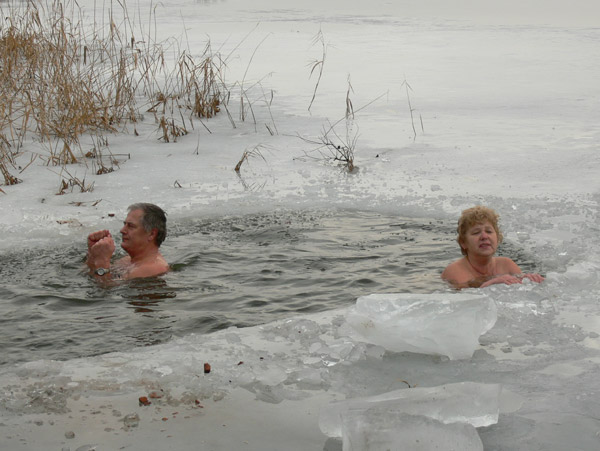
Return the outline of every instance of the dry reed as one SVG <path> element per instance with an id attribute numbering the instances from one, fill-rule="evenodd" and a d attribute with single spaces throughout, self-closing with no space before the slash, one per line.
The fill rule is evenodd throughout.
<path id="1" fill-rule="evenodd" d="M 318 67 L 319 70 L 317 80 L 314 88 L 312 97 L 308 107 L 309 112 L 316 97 L 317 91 L 323 74 L 324 66 L 326 58 L 328 45 L 325 42 L 323 34 L 320 29 L 313 39 L 313 45 L 320 43 L 322 48 L 322 55 L 320 60 L 316 59 L 308 64 L 311 68 L 310 77 Z"/>
<path id="2" fill-rule="evenodd" d="M 354 108 L 350 95 L 353 90 L 348 76 L 348 85 L 345 102 L 345 116 L 332 124 L 328 122 L 328 126 L 323 128 L 321 134 L 318 138 L 307 138 L 298 134 L 297 136 L 305 142 L 316 147 L 310 150 L 304 152 L 306 157 L 312 159 L 323 159 L 340 164 L 348 170 L 348 172 L 352 172 L 358 167 L 354 165 L 356 147 L 358 139 L 358 126 L 355 122 L 355 114 L 366 108 L 387 94 L 386 92 L 357 109 Z M 344 122 L 345 130 L 343 137 L 338 131 L 338 126 Z M 312 156 L 315 152 L 320 156 L 317 157 Z"/>
<path id="3" fill-rule="evenodd" d="M 406 96 L 411 120 L 411 124 L 413 133 L 413 141 L 415 141 L 417 136 L 417 130 L 416 132 L 414 113 L 416 110 L 413 108 L 410 96 L 410 91 L 413 91 L 411 87 L 405 78 L 401 86 L 402 87 L 404 86 L 406 90 Z M 424 133 L 424 129 L 423 120 L 421 115 L 419 115 L 421 130 L 422 133 Z"/>
<path id="4" fill-rule="evenodd" d="M 218 54 L 213 54 L 208 43 L 199 63 L 188 53 L 179 49 L 173 39 L 161 43 L 151 42 L 151 30 L 135 30 L 123 3 L 118 14 L 109 7 L 106 24 L 86 24 L 77 2 L 68 0 L 49 0 L 45 3 L 9 1 L 0 5 L 0 11 L 5 19 L 0 24 L 0 171 L 7 185 L 20 182 L 11 172 L 17 168 L 15 160 L 22 153 L 25 138 L 40 142 L 45 151 L 41 156 L 48 165 L 64 166 L 84 161 L 84 156 L 93 158 L 97 174 L 109 173 L 118 166 L 114 158 L 104 159 L 100 147 L 108 149 L 107 133 L 127 132 L 127 124 L 134 124 L 147 112 L 154 113 L 160 140 L 174 142 L 193 126 L 193 118 L 208 119 L 217 114 L 228 98 L 222 74 L 222 63 Z M 61 193 L 75 186 L 88 190 L 84 183 L 74 177 L 59 189 Z M 87 152 L 83 149 L 91 138 L 93 150 Z M 174 63 L 170 65 L 166 54 L 176 54 Z"/>
<path id="5" fill-rule="evenodd" d="M 348 76 L 348 85 L 345 102 L 346 109 L 344 118 L 335 123 L 323 128 L 321 135 L 315 140 L 299 136 L 302 140 L 317 147 L 309 153 L 318 152 L 321 158 L 336 162 L 346 168 L 349 172 L 353 172 L 356 168 L 354 161 L 354 156 L 358 139 L 358 127 L 355 123 L 355 113 L 350 94 L 353 90 Z M 340 136 L 336 129 L 337 125 L 343 121 L 345 125 L 345 131 L 344 136 Z M 304 154 L 309 156 L 308 151 Z"/>
<path id="6" fill-rule="evenodd" d="M 243 163 L 249 161 L 250 158 L 255 158 L 257 157 L 261 159 L 266 162 L 266 160 L 262 154 L 262 150 L 266 147 L 260 144 L 255 146 L 251 149 L 247 149 L 243 152 L 242 156 L 234 168 L 235 172 L 239 174 Z"/>

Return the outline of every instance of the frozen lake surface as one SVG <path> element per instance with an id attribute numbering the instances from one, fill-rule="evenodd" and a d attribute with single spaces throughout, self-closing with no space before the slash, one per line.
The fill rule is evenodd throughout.
<path id="1" fill-rule="evenodd" d="M 266 0 L 206 2 L 181 0 L 165 5 L 141 1 L 129 6 L 133 24 L 157 24 L 155 39 L 175 36 L 178 46 L 200 55 L 208 40 L 226 58 L 233 120 L 222 114 L 200 125 L 176 143 L 162 144 L 153 117 L 146 113 L 135 131 L 109 137 L 111 152 L 119 157 L 118 171 L 96 176 L 84 164 L 68 166 L 71 174 L 94 181 L 93 192 L 57 194 L 59 175 L 39 159 L 18 174 L 24 183 L 1 187 L 0 252 L 9 262 L 2 270 L 2 310 L 21 319 L 3 324 L 4 340 L 27 349 L 5 356 L 0 374 L 0 448 L 15 450 L 57 449 L 96 445 L 97 449 L 225 449 L 350 450 L 349 436 L 361 443 L 405 442 L 420 431 L 431 431 L 432 440 L 451 439 L 477 450 L 595 450 L 600 448 L 600 276 L 599 178 L 600 52 L 599 4 L 594 1 L 424 1 L 276 2 Z M 428 352 L 398 352 L 357 337 L 347 317 L 358 296 L 395 292 L 418 307 L 426 294 L 451 304 L 457 296 L 436 278 L 446 263 L 460 255 L 451 232 L 461 211 L 476 204 L 486 204 L 500 213 L 508 255 L 548 276 L 544 283 L 465 290 L 496 306 L 493 326 L 479 337 L 470 358 L 453 358 Z M 150 292 L 176 296 L 140 301 L 140 287 L 128 286 L 103 294 L 78 272 L 87 233 L 104 227 L 117 234 L 127 205 L 139 201 L 154 202 L 166 208 L 173 231 L 163 250 L 176 269 Z M 337 126 L 338 137 L 356 137 L 355 171 L 351 174 L 314 148 L 323 130 L 344 117 L 349 94 L 356 114 Z M 342 438 L 319 427 L 340 401 L 384 399 L 385 403 L 341 417 Z M 262 296 L 280 297 L 277 281 L 280 251 L 303 267 L 286 270 L 302 281 L 291 298 L 270 304 Z M 228 268 L 217 265 L 227 257 L 238 258 L 236 303 L 220 310 L 229 293 Z M 45 341 L 62 336 L 66 360 L 38 360 Z M 93 335 L 107 321 L 116 341 L 77 343 L 82 329 Z M 427 248 L 414 270 L 400 271 L 403 252 L 410 253 L 416 243 Z M 457 393 L 444 404 L 413 412 L 436 391 Z M 447 334 L 456 323 L 443 321 L 437 309 L 415 309 L 421 320 L 436 319 Z M 24 168 L 41 148 L 34 139 L 24 143 L 18 166 Z M 428 328 L 386 332 L 390 339 L 428 338 Z M 33 277 L 38 256 L 65 280 Z M 444 423 L 491 397 L 497 411 L 475 410 L 458 423 Z M 245 150 L 258 148 L 263 156 L 246 161 L 238 175 L 233 169 Z M 252 120 L 241 121 L 239 111 L 242 93 L 253 108 Z M 309 72 L 326 48 L 326 58 L 320 83 Z M 323 304 L 310 283 L 324 276 Z M 433 225 L 431 230 L 394 227 L 399 222 Z M 376 274 L 367 255 L 378 255 L 384 274 Z M 88 19 L 102 17 L 92 12 L 95 2 L 83 1 Z M 337 213 L 352 233 L 338 235 Z M 380 332 L 387 317 L 382 314 L 369 325 Z M 77 293 L 74 301 L 59 299 L 59 290 Z M 138 404 L 139 397 L 153 394 L 149 407 Z M 464 386 L 472 393 L 472 402 L 462 403 Z M 271 242 L 280 242 L 283 250 L 270 254 Z M 184 289 L 192 277 L 198 295 Z M 409 397 L 397 392 L 424 388 Z M 198 251 L 190 247 L 190 236 L 201 245 Z M 478 417 L 498 420 L 483 426 Z M 44 340 L 27 341 L 38 332 Z M 22 323 L 29 314 L 33 328 Z"/>

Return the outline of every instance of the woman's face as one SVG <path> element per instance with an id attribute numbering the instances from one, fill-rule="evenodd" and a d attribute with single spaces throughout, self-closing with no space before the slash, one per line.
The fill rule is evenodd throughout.
<path id="1" fill-rule="evenodd" d="M 474 225 L 469 228 L 463 240 L 460 244 L 462 248 L 466 251 L 467 256 L 493 256 L 496 251 L 498 244 L 498 239 L 496 231 L 490 222 L 488 221 L 483 223 Z"/>

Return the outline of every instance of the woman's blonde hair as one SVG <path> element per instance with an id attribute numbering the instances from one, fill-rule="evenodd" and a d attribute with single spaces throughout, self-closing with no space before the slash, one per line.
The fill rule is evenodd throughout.
<path id="1" fill-rule="evenodd" d="M 466 256 L 466 251 L 461 245 L 465 240 L 467 231 L 473 226 L 477 224 L 481 224 L 488 222 L 492 225 L 496 233 L 499 245 L 503 239 L 503 235 L 498 226 L 499 216 L 494 210 L 483 206 L 476 206 L 471 208 L 470 208 L 463 211 L 458 221 L 457 234 L 458 232 L 457 241 L 461 249 L 462 254 Z"/>

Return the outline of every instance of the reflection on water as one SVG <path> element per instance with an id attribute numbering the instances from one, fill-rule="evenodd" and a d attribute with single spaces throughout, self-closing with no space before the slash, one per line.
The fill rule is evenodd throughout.
<path id="1" fill-rule="evenodd" d="M 0 364 L 39 359 L 68 359 L 160 343 L 191 333 L 205 333 L 233 326 L 251 326 L 291 316 L 296 313 L 321 311 L 351 305 L 358 296 L 376 292 L 429 292 L 448 289 L 439 276 L 445 264 L 461 255 L 454 238 L 455 225 L 433 220 L 411 220 L 361 212 L 282 212 L 172 224 L 163 252 L 173 269 L 162 277 L 129 281 L 112 288 L 103 288 L 85 274 L 83 261 L 86 243 L 76 243 L 70 248 L 28 250 L 3 256 L 4 265 L 0 266 L 0 345 L 3 349 Z M 506 247 L 504 252 L 516 258 L 524 269 L 532 269 L 532 261 Z"/>

